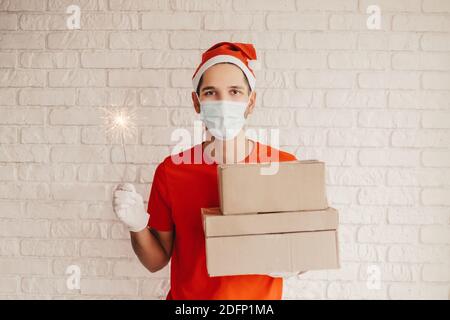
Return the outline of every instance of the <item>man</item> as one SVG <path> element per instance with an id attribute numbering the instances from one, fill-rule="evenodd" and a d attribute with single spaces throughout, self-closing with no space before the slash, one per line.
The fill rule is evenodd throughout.
<path id="1" fill-rule="evenodd" d="M 215 207 L 219 206 L 217 175 L 217 163 L 287 161 L 296 160 L 294 155 L 267 146 L 246 137 L 243 128 L 245 121 L 254 110 L 256 97 L 255 86 L 255 75 L 250 67 L 256 58 L 256 53 L 252 44 L 222 42 L 213 46 L 202 55 L 202 62 L 194 73 L 192 98 L 195 111 L 205 124 L 208 139 L 202 143 L 182 152 L 175 157 L 169 155 L 156 167 L 147 210 L 144 210 L 142 197 L 136 193 L 133 186 L 128 184 L 119 186 L 114 195 L 114 209 L 121 221 L 127 225 L 130 231 L 133 249 L 143 265 L 153 273 L 161 269 L 171 260 L 171 287 L 166 299 L 280 299 L 282 295 L 283 278 L 267 275 L 248 275 L 209 277 L 206 268 L 205 243 L 200 208 Z M 180 162 L 179 158 L 190 159 L 192 163 Z M 198 157 L 200 152 L 200 163 L 193 163 Z"/>

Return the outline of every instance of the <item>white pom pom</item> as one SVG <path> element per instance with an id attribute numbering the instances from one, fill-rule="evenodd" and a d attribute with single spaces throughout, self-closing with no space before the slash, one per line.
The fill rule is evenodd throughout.
<path id="1" fill-rule="evenodd" d="M 261 68 L 261 64 L 259 60 L 248 60 L 248 65 L 253 71 L 258 70 L 262 69 Z"/>

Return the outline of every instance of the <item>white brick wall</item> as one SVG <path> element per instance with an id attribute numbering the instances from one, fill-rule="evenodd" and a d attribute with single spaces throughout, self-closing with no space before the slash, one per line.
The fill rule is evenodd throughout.
<path id="1" fill-rule="evenodd" d="M 123 178 L 133 182 L 144 197 L 148 196 L 155 167 L 171 150 L 170 134 L 175 127 L 191 126 L 195 118 L 190 99 L 191 77 L 202 51 L 218 41 L 253 42 L 262 63 L 262 69 L 258 71 L 258 104 L 249 125 L 280 128 L 281 147 L 303 159 L 315 158 L 326 161 L 329 201 L 341 214 L 341 249 L 342 269 L 307 273 L 293 285 L 298 289 L 292 298 L 303 298 L 448 299 L 450 280 L 450 0 L 285 0 L 279 1 L 203 0 L 150 1 L 144 0 L 0 0 L 0 298 L 162 298 L 168 290 L 168 268 L 154 274 L 147 272 L 134 257 L 126 230 L 115 218 L 110 203 L 112 188 Z M 108 142 L 101 128 L 101 106 L 137 106 L 139 122 L 138 136 L 127 140 L 127 157 L 132 164 L 125 166 L 121 148 Z M 65 9 L 73 3 L 81 6 L 81 30 L 67 30 Z M 366 28 L 366 7 L 378 3 L 382 12 L 381 31 Z M 81 270 L 81 290 L 71 290 L 66 287 L 66 267 L 77 264 Z M 378 290 L 371 287 L 373 277 L 379 272 L 381 280 Z"/>

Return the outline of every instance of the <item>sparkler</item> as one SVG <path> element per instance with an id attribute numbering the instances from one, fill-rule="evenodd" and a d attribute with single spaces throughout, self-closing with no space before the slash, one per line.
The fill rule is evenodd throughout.
<path id="1" fill-rule="evenodd" d="M 126 152 L 125 143 L 126 138 L 132 137 L 136 135 L 137 131 L 136 120 L 136 112 L 134 109 L 120 108 L 102 108 L 103 114 L 103 121 L 106 135 L 114 142 L 118 141 L 120 138 L 120 143 L 123 151 L 125 163 L 125 169 L 122 176 L 122 182 L 126 173 L 128 161 Z"/>

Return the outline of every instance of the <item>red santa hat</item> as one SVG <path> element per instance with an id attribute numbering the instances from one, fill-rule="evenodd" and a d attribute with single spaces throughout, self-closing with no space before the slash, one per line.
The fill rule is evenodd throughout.
<path id="1" fill-rule="evenodd" d="M 210 48 L 202 54 L 202 60 L 200 64 L 197 68 L 192 78 L 194 90 L 197 90 L 200 79 L 204 72 L 210 67 L 216 64 L 224 62 L 232 63 L 239 67 L 244 73 L 249 83 L 251 90 L 254 90 L 256 82 L 256 78 L 253 70 L 259 69 L 259 65 L 257 60 L 255 48 L 252 44 L 225 42 L 220 42 Z"/>

